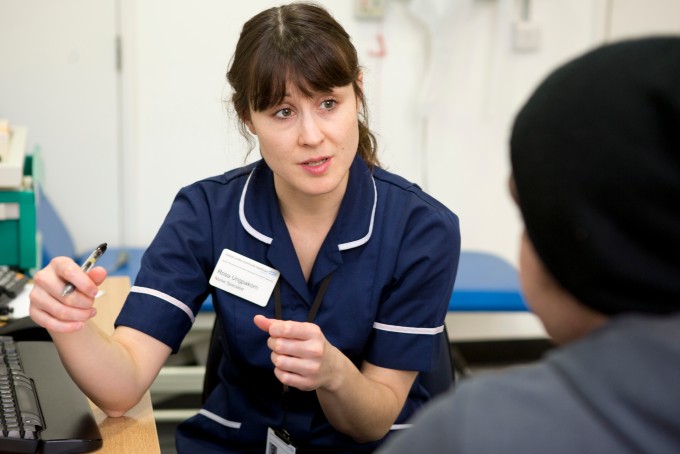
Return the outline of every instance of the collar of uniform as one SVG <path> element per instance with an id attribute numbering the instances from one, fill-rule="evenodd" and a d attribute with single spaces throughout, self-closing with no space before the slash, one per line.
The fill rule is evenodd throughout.
<path id="1" fill-rule="evenodd" d="M 337 269 L 343 261 L 341 252 L 365 244 L 371 237 L 377 201 L 376 187 L 370 171 L 361 159 L 356 157 L 352 165 L 347 189 L 337 217 L 318 253 L 308 283 L 304 278 L 295 254 L 294 248 L 277 202 L 272 173 L 264 161 L 259 162 L 250 175 L 241 195 L 239 213 L 241 222 L 245 230 L 256 239 L 270 245 L 267 256 L 273 266 L 280 271 L 284 278 L 309 305 L 314 297 L 313 291 L 325 276 Z"/>
<path id="2" fill-rule="evenodd" d="M 329 234 L 338 250 L 342 251 L 364 245 L 370 238 L 372 233 L 377 202 L 377 192 L 373 178 L 369 170 L 361 158 L 357 154 L 351 166 L 348 186 L 339 211 L 338 216 Z M 277 236 L 275 225 L 281 225 L 277 222 L 281 216 L 274 186 L 273 173 L 262 159 L 253 169 L 242 191 L 239 207 L 239 215 L 242 226 L 253 237 L 270 245 Z"/>

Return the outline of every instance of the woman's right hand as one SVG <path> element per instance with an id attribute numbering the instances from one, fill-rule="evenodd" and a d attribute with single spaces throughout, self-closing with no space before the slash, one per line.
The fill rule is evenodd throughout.
<path id="1" fill-rule="evenodd" d="M 36 273 L 33 278 L 33 288 L 29 294 L 30 302 L 29 314 L 32 320 L 37 324 L 52 332 L 72 332 L 81 329 L 86 321 L 96 315 L 96 310 L 93 306 L 98 290 L 97 286 L 103 282 L 107 275 L 106 269 L 99 267 L 94 267 L 87 274 L 72 259 L 65 257 L 56 257 L 46 267 Z M 65 286 L 69 283 L 73 284 L 76 290 L 71 293 L 62 297 Z"/>

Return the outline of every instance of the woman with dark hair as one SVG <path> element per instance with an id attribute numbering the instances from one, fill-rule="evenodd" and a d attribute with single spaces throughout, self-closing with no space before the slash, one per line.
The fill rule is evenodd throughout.
<path id="1" fill-rule="evenodd" d="M 361 69 L 349 36 L 325 9 L 312 4 L 296 3 L 265 10 L 244 24 L 227 76 L 233 90 L 232 101 L 246 139 L 257 138 L 262 160 L 191 185 L 180 190 L 162 226 L 143 258 L 140 271 L 118 318 L 114 335 L 105 339 L 91 327 L 93 295 L 107 273 L 98 267 L 85 274 L 69 258 L 57 258 L 35 276 L 31 317 L 50 331 L 72 376 L 92 399 L 111 416 L 122 415 L 142 397 L 171 353 L 176 352 L 207 295 L 211 296 L 221 328 L 222 351 L 218 381 L 199 413 L 178 427 L 177 444 L 179 452 L 269 452 L 297 448 L 297 452 L 372 452 L 390 431 L 408 427 L 404 422 L 431 397 L 418 380 L 418 372 L 432 370 L 458 263 L 460 244 L 458 219 L 452 212 L 411 183 L 380 168 L 375 138 L 367 126 Z M 65 298 L 60 291 L 68 281 L 78 290 Z"/>

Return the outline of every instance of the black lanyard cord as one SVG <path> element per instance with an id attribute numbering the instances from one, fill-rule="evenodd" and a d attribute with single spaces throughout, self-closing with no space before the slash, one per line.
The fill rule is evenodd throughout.
<path id="1" fill-rule="evenodd" d="M 333 274 L 332 273 L 324 278 L 312 304 L 306 320 L 309 323 L 313 322 L 319 309 L 328 287 Z M 280 286 L 281 279 L 279 278 L 275 286 L 274 291 L 275 313 L 275 318 L 278 320 L 282 320 L 282 306 Z"/>
<path id="2" fill-rule="evenodd" d="M 310 309 L 306 320 L 309 324 L 313 322 L 320 307 L 330 282 L 333 274 L 331 273 L 325 277 L 321 284 Z M 280 286 L 281 278 L 278 279 L 274 289 L 275 317 L 278 320 L 282 320 L 282 306 Z M 289 398 L 289 386 L 284 384 L 282 394 L 282 406 L 284 411 L 283 426 L 285 431 L 286 420 Z"/>

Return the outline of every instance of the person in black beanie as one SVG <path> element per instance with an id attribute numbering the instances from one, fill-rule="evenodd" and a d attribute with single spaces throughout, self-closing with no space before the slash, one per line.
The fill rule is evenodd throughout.
<path id="1" fill-rule="evenodd" d="M 516 117 L 510 142 L 512 170 L 511 189 L 526 226 L 521 239 L 519 267 L 524 297 L 558 346 L 536 364 L 471 377 L 426 407 L 414 418 L 413 427 L 391 439 L 378 453 L 446 452 L 461 453 L 680 453 L 680 187 L 680 37 L 647 37 L 604 45 L 560 66 L 538 87 Z"/>

